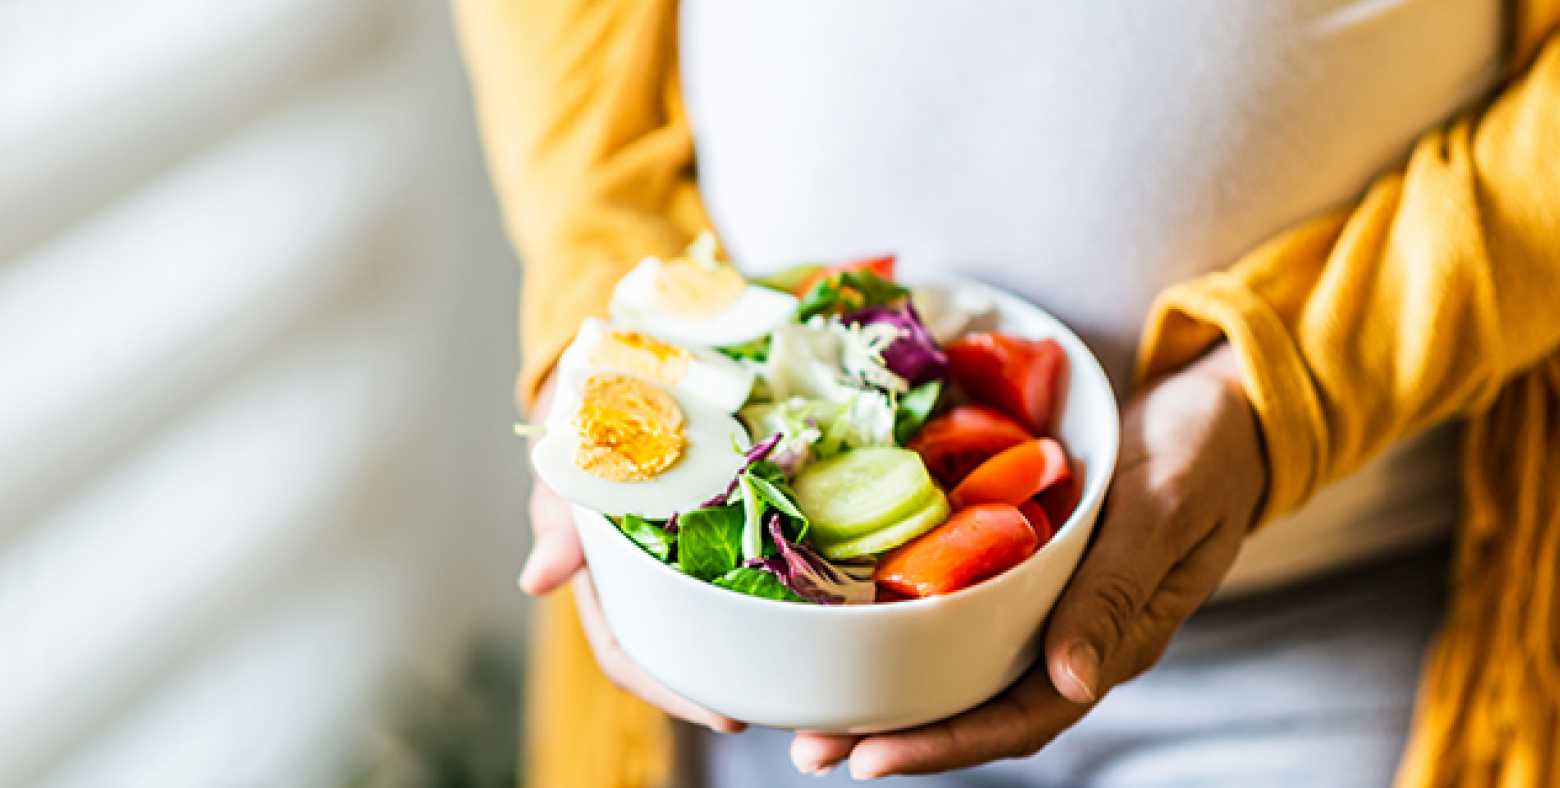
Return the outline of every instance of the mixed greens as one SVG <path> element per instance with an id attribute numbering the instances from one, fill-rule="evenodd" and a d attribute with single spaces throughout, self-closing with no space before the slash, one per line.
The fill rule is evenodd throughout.
<path id="1" fill-rule="evenodd" d="M 535 454 L 542 478 L 575 502 L 602 512 L 648 556 L 696 579 L 749 596 L 813 604 L 859 604 L 954 591 L 1003 571 L 1039 549 L 1075 506 L 1079 476 L 1049 431 L 1052 404 L 1066 358 L 1054 342 L 988 334 L 956 335 L 945 348 L 922 319 L 910 290 L 894 281 L 891 256 L 834 266 L 804 265 L 746 285 L 716 260 L 713 245 L 700 241 L 683 259 L 646 261 L 626 278 L 614 295 L 614 326 L 589 325 L 560 365 L 575 399 L 550 424 Z M 933 324 L 954 334 L 969 320 L 940 303 Z M 709 439 L 725 432 L 739 453 L 721 455 Z M 688 347 L 692 337 L 723 337 L 725 343 Z M 705 303 L 718 290 L 725 301 Z"/>

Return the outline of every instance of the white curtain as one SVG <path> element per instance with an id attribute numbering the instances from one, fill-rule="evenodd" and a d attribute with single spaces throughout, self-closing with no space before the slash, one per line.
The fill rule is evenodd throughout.
<path id="1" fill-rule="evenodd" d="M 518 647 L 522 604 L 512 582 L 519 564 L 523 447 L 510 436 L 515 266 L 502 240 L 471 127 L 469 104 L 443 3 L 358 0 L 143 1 L 9 0 L 0 3 L 0 786 L 297 786 L 333 784 L 373 731 L 403 677 L 438 675 L 476 633 L 495 633 Z"/>

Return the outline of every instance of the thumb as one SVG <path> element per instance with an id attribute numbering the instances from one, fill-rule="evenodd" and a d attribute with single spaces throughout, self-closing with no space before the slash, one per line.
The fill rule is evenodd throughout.
<path id="1" fill-rule="evenodd" d="M 1119 510 L 1102 522 L 1099 536 L 1065 590 L 1053 613 L 1046 632 L 1045 647 L 1047 670 L 1059 694 L 1075 703 L 1086 704 L 1096 702 L 1104 691 L 1102 666 L 1110 664 L 1124 637 L 1174 563 L 1175 557 L 1153 547 L 1158 540 L 1144 539 L 1139 519 Z"/>
<path id="2" fill-rule="evenodd" d="M 530 510 L 530 516 L 534 539 L 532 549 L 518 580 L 519 587 L 527 593 L 534 595 L 548 592 L 563 584 L 584 564 L 583 553 L 573 524 L 572 513 L 568 504 L 539 481 L 533 488 Z"/>

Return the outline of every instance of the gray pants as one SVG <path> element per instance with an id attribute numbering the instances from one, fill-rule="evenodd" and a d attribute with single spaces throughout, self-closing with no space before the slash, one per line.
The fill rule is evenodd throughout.
<path id="1" fill-rule="evenodd" d="M 1390 783 L 1409 724 L 1422 656 L 1443 612 L 1448 550 L 1443 546 L 1345 573 L 1204 608 L 1182 629 L 1157 668 L 1110 693 L 1092 713 L 1036 756 L 943 775 L 878 781 L 921 788 L 1017 788 L 1075 786 L 1384 786 Z M 787 788 L 852 784 L 843 767 L 824 779 L 796 774 L 788 759 L 789 733 L 755 728 L 739 736 L 692 734 L 688 738 L 689 782 L 716 788 Z"/>

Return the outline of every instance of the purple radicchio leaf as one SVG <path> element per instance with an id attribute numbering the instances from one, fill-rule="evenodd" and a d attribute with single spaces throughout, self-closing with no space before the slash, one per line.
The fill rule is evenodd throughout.
<path id="1" fill-rule="evenodd" d="M 771 511 L 767 524 L 769 532 L 781 555 L 762 560 L 762 568 L 776 575 L 779 580 L 799 596 L 819 604 L 866 604 L 874 601 L 875 591 L 869 566 L 865 573 L 848 571 L 843 567 L 833 565 L 819 555 L 809 545 L 789 542 L 784 535 L 779 514 Z"/>
<path id="2" fill-rule="evenodd" d="M 846 324 L 864 324 L 887 323 L 899 329 L 901 335 L 882 351 L 883 362 L 888 369 L 904 378 L 912 385 L 946 377 L 948 370 L 947 358 L 921 320 L 912 303 L 907 300 L 900 306 L 881 305 L 864 308 L 842 318 Z"/>
<path id="3" fill-rule="evenodd" d="M 745 454 L 746 459 L 744 463 L 723 491 L 702 503 L 701 507 L 705 508 L 722 506 L 727 504 L 737 488 L 741 477 L 755 464 L 767 458 L 779 443 L 781 439 L 781 433 L 777 432 L 760 441 L 750 448 Z"/>
<path id="4" fill-rule="evenodd" d="M 784 581 L 787 570 L 787 565 L 784 559 L 778 556 L 758 557 L 746 560 L 741 564 L 744 567 L 768 571 Z"/>
<path id="5" fill-rule="evenodd" d="M 679 514 L 674 511 L 663 525 L 663 530 L 670 534 L 676 534 L 678 531 L 678 525 L 677 523 Z"/>

